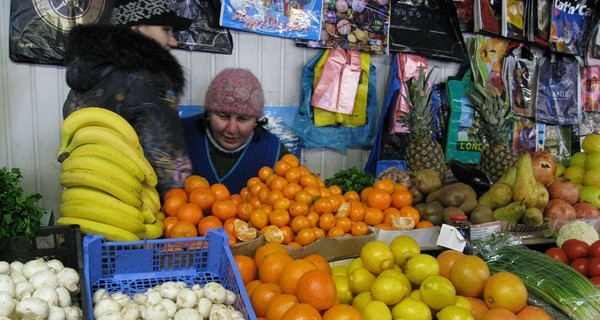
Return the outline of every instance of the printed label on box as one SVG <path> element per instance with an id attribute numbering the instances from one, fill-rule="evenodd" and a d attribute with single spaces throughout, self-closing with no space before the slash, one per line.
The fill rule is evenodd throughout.
<path id="1" fill-rule="evenodd" d="M 478 240 L 483 238 L 491 234 L 501 232 L 502 230 L 502 221 L 494 221 L 489 223 L 477 224 L 473 224 L 470 226 L 471 230 L 471 240 Z"/>

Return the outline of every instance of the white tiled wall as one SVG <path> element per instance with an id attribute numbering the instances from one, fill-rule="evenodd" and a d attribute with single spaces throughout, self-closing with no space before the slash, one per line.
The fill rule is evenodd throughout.
<path id="1" fill-rule="evenodd" d="M 57 211 L 60 201 L 61 187 L 58 180 L 61 165 L 54 159 L 59 142 L 59 127 L 62 120 L 61 109 L 68 90 L 65 83 L 63 67 L 15 63 L 9 59 L 8 44 L 10 0 L 0 0 L 0 71 L 2 75 L 0 82 L 0 167 L 19 167 L 24 177 L 22 187 L 26 193 L 37 192 L 43 196 L 41 206 Z M 232 55 L 227 55 L 177 50 L 172 51 L 186 70 L 188 83 L 180 104 L 189 105 L 202 105 L 209 80 L 223 68 L 236 66 L 251 69 L 262 82 L 268 106 L 297 106 L 300 98 L 301 67 L 319 52 L 315 49 L 295 47 L 293 40 L 258 35 L 232 30 L 234 49 Z M 326 149 L 302 150 L 302 163 L 325 178 L 329 177 L 339 170 L 355 166 L 362 169 L 370 150 L 353 149 L 342 152 Z M 377 69 L 377 83 L 379 106 L 383 98 L 390 62 L 390 55 L 374 55 L 371 60 Z M 432 61 L 428 64 L 441 66 L 440 82 L 456 72 L 457 64 Z"/>

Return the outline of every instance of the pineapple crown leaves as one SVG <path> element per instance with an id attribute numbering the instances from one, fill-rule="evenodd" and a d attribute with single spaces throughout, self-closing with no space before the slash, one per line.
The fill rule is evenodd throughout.
<path id="1" fill-rule="evenodd" d="M 474 91 L 466 94 L 472 103 L 471 107 L 478 113 L 478 121 L 480 122 L 479 131 L 485 140 L 489 143 L 505 141 L 510 133 L 512 123 L 514 119 L 511 109 L 506 96 L 506 92 L 500 93 L 499 90 L 490 83 L 481 84 L 473 82 Z"/>
<path id="2" fill-rule="evenodd" d="M 403 97 L 406 101 L 409 109 L 408 111 L 400 110 L 402 116 L 397 120 L 412 127 L 419 125 L 422 126 L 430 127 L 431 125 L 433 115 L 431 114 L 430 107 L 432 96 L 432 89 L 430 84 L 430 80 L 434 73 L 433 71 L 438 69 L 435 66 L 427 75 L 425 66 L 420 66 L 418 76 L 410 78 L 406 83 L 407 87 L 407 94 L 403 94 Z"/>

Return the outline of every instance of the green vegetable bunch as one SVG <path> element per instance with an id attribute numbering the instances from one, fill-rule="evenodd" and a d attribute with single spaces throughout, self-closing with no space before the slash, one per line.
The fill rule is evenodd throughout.
<path id="1" fill-rule="evenodd" d="M 375 181 L 375 178 L 369 174 L 366 173 L 359 170 L 355 167 L 352 168 L 341 170 L 335 173 L 332 177 L 325 180 L 325 185 L 328 187 L 334 185 L 336 185 L 340 187 L 345 194 L 348 191 L 355 191 L 359 193 L 365 188 L 372 186 Z"/>
<path id="2" fill-rule="evenodd" d="M 6 167 L 0 168 L 0 239 L 5 239 L 14 236 L 26 236 L 31 237 L 35 236 L 41 224 L 40 219 L 44 215 L 45 211 L 36 204 L 42 197 L 41 195 L 36 193 L 28 195 L 24 195 L 22 190 L 18 185 L 22 177 L 20 169 L 14 167 L 10 172 Z"/>

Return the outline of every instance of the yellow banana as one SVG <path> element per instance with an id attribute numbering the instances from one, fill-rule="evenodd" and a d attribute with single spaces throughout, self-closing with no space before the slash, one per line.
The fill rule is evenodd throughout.
<path id="1" fill-rule="evenodd" d="M 131 146 L 128 141 L 126 141 L 124 137 L 114 130 L 99 126 L 88 126 L 80 129 L 75 133 L 69 145 L 64 149 L 59 150 L 57 156 L 58 161 L 61 162 L 69 156 L 69 153 L 79 146 L 87 144 L 97 144 L 108 145 L 118 150 L 134 161 L 143 171 L 145 176 L 144 180 L 151 186 L 156 186 L 158 180 L 155 172 L 153 168 L 145 157 L 141 148 Z"/>
<path id="2" fill-rule="evenodd" d="M 156 219 L 155 211 L 154 211 L 144 204 L 142 204 L 141 213 L 143 217 L 143 222 L 146 224 L 153 223 L 157 220 Z"/>
<path id="3" fill-rule="evenodd" d="M 163 229 L 157 224 L 145 224 L 146 230 L 142 233 L 137 235 L 142 239 L 155 239 L 160 238 L 163 234 Z"/>
<path id="4" fill-rule="evenodd" d="M 152 205 L 151 207 L 156 210 L 159 210 L 161 207 L 160 197 L 155 187 L 151 186 L 146 183 L 142 183 L 142 188 L 141 195 L 142 201 Z"/>
<path id="5" fill-rule="evenodd" d="M 114 163 L 131 173 L 140 181 L 145 180 L 145 175 L 139 165 L 120 151 L 109 145 L 95 144 L 85 144 L 77 147 L 69 154 L 69 157 L 76 156 L 93 156 L 105 159 Z"/>
<path id="6" fill-rule="evenodd" d="M 70 142 L 73 137 L 73 135 L 80 129 L 87 126 L 102 126 L 118 132 L 126 138 L 132 146 L 141 148 L 138 136 L 133 127 L 120 115 L 108 109 L 97 107 L 86 107 L 75 111 L 65 118 L 61 126 L 61 149 L 66 147 Z"/>
<path id="7" fill-rule="evenodd" d="M 138 236 L 126 230 L 106 224 L 93 221 L 85 219 L 70 217 L 62 217 L 57 220 L 57 225 L 79 225 L 82 233 L 87 234 L 91 234 L 102 235 L 106 240 L 111 241 L 137 241 L 141 239 Z"/>
<path id="8" fill-rule="evenodd" d="M 109 207 L 90 202 L 80 201 L 69 201 L 61 204 L 59 209 L 61 216 L 84 219 L 99 222 L 123 229 L 135 234 L 141 232 L 145 231 L 145 227 L 142 221 Z"/>
<path id="9" fill-rule="evenodd" d="M 60 175 L 60 183 L 65 187 L 70 188 L 68 187 L 82 186 L 95 188 L 110 194 L 124 202 L 134 207 L 141 207 L 142 203 L 139 193 L 128 187 L 123 185 L 117 180 L 94 171 L 77 169 L 77 170 L 62 171 Z"/>
<path id="10" fill-rule="evenodd" d="M 65 171 L 80 169 L 98 172 L 119 181 L 123 184 L 139 193 L 142 192 L 142 183 L 133 175 L 122 167 L 119 166 L 107 160 L 93 156 L 73 156 L 71 155 L 62 162 L 62 170 Z"/>
<path id="11" fill-rule="evenodd" d="M 116 210 L 127 214 L 142 222 L 145 220 L 140 208 L 134 207 L 103 191 L 88 187 L 79 186 L 75 187 L 65 188 L 62 193 L 62 203 L 73 201 L 81 201 L 90 202 L 107 206 Z"/>

